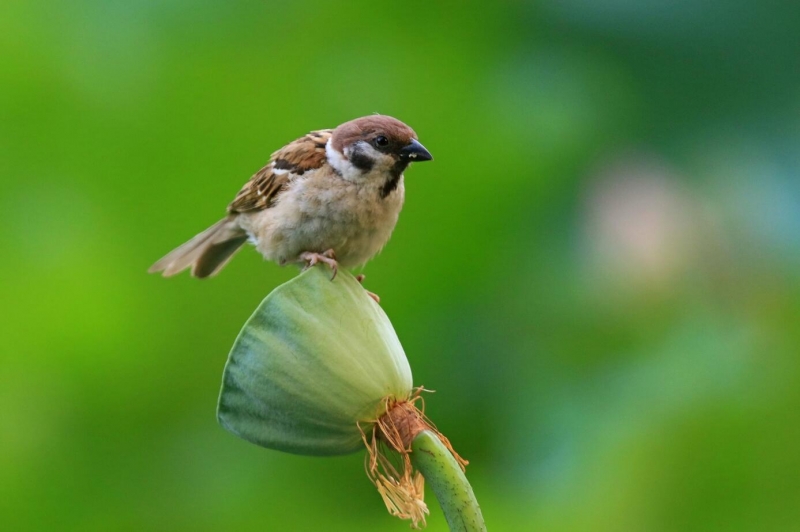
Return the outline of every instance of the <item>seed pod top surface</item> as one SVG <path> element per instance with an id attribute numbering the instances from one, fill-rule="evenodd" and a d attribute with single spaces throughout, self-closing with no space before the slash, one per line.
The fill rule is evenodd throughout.
<path id="1" fill-rule="evenodd" d="M 299 454 L 322 455 L 346 454 L 364 448 L 357 422 L 379 418 L 385 397 L 408 398 L 413 387 L 409 364 L 394 330 L 386 315 L 351 274 L 342 270 L 332 282 L 327 267 L 319 266 L 310 269 L 276 289 L 264 299 L 237 337 L 226 364 L 218 407 L 218 419 L 226 429 L 247 440 L 265 447 Z"/>

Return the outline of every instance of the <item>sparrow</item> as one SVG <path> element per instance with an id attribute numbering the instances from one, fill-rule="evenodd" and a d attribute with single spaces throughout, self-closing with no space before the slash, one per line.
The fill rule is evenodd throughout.
<path id="1" fill-rule="evenodd" d="M 283 265 L 296 264 L 307 268 L 318 263 L 328 264 L 335 278 L 338 267 L 351 268 L 363 265 L 382 249 L 392 234 L 404 201 L 404 172 L 411 162 L 432 160 L 432 156 L 409 126 L 391 116 L 373 115 L 346 122 L 333 129 L 313 131 L 273 153 L 267 165 L 252 176 L 229 205 L 225 217 L 159 260 L 149 269 L 149 273 L 161 272 L 166 278 L 189 268 L 193 277 L 204 278 L 217 274 L 246 242 L 252 243 L 265 259 Z"/>

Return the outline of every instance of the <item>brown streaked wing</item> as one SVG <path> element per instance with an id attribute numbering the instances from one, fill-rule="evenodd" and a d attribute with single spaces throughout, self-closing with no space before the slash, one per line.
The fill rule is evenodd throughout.
<path id="1" fill-rule="evenodd" d="M 306 172 L 321 167 L 326 159 L 325 146 L 333 130 L 321 130 L 312 132 L 288 144 L 271 155 L 269 163 L 255 174 L 242 188 L 228 208 L 228 212 L 232 214 L 266 209 L 272 205 L 283 188 L 291 181 L 301 176 Z"/>

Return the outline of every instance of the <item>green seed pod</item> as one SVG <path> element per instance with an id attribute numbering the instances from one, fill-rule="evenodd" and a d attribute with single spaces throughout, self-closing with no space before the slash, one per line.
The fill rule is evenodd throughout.
<path id="1" fill-rule="evenodd" d="M 218 421 L 229 431 L 260 446 L 292 453 L 311 455 L 336 455 L 354 452 L 364 448 L 359 423 L 377 419 L 385 413 L 387 396 L 402 402 L 410 397 L 413 383 L 409 364 L 394 330 L 385 313 L 350 273 L 342 270 L 332 282 L 328 267 L 319 266 L 310 269 L 276 289 L 267 296 L 247 322 L 235 342 L 225 367 L 218 407 Z"/>

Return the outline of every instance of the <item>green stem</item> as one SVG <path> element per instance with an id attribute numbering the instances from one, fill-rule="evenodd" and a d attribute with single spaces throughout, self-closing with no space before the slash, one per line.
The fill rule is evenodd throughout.
<path id="1" fill-rule="evenodd" d="M 461 468 L 451 453 L 433 432 L 425 430 L 418 434 L 412 443 L 412 451 L 410 455 L 412 463 L 422 474 L 433 490 L 439 502 L 450 528 L 451 532 L 486 532 L 486 527 L 479 506 L 472 489 Z"/>

